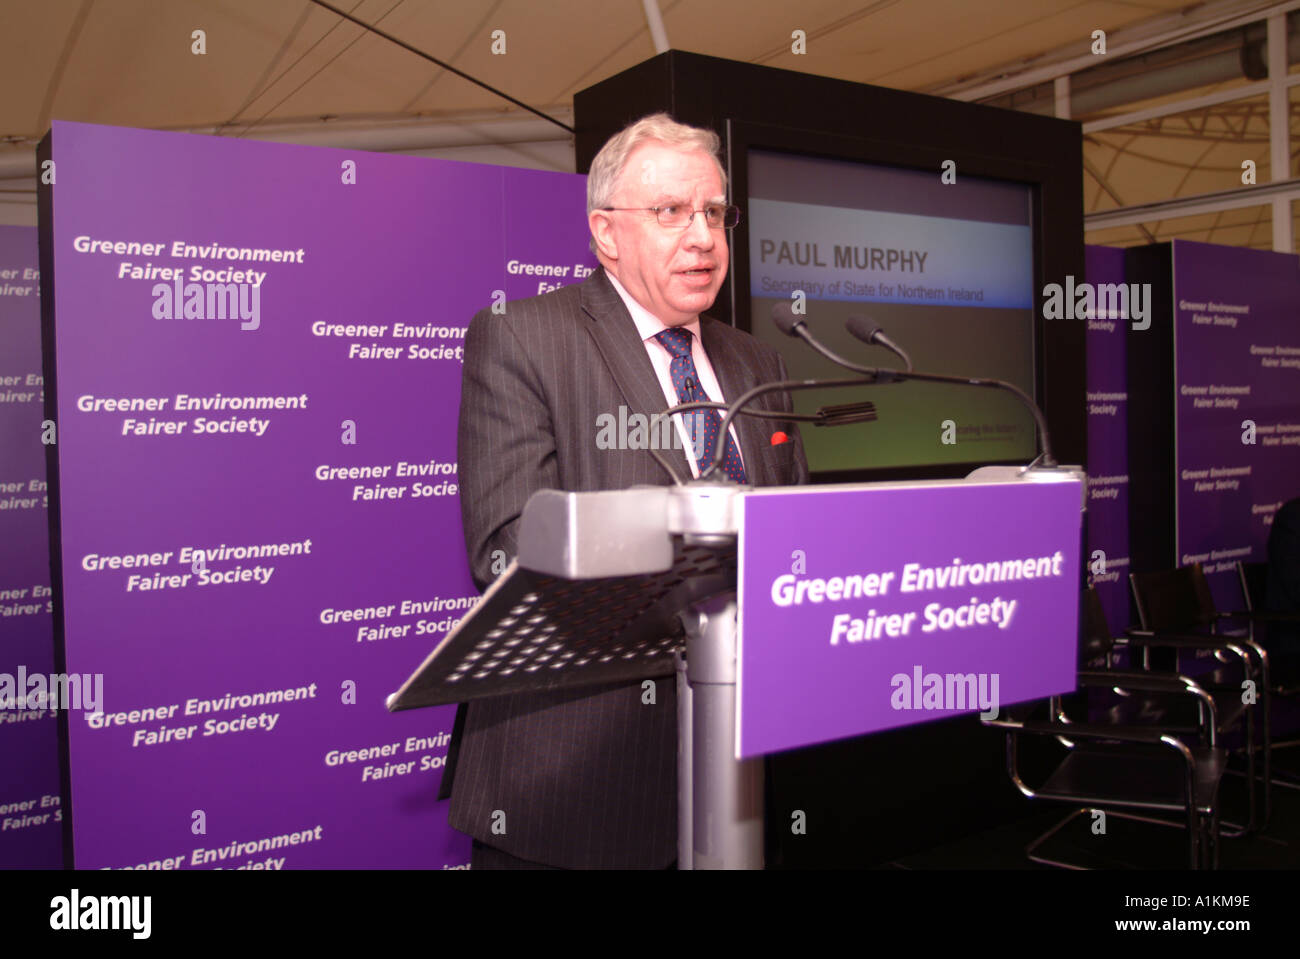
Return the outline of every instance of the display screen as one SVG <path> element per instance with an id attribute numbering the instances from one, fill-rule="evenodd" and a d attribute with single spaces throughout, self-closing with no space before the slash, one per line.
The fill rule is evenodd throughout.
<path id="1" fill-rule="evenodd" d="M 792 378 L 831 378 L 848 375 L 800 341 L 781 334 L 770 320 L 773 307 L 802 291 L 806 301 L 804 320 L 817 338 L 846 359 L 869 366 L 900 367 L 898 359 L 884 349 L 865 345 L 847 332 L 845 322 L 854 315 L 866 317 L 909 353 L 916 371 L 1006 380 L 1034 397 L 1034 285 L 1031 186 L 965 176 L 956 168 L 926 171 L 752 149 L 747 150 L 751 332 L 783 353 Z M 793 394 L 798 413 L 814 413 L 819 407 L 869 400 L 876 404 L 877 421 L 834 427 L 802 426 L 810 467 L 815 473 L 1031 460 L 1037 451 L 1033 417 L 1010 393 L 967 386 L 907 382 L 853 389 L 810 390 Z"/>

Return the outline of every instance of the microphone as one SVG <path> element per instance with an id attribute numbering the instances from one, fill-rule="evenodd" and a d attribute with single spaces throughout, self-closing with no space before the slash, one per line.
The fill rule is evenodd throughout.
<path id="1" fill-rule="evenodd" d="M 838 425 L 837 421 L 823 409 L 814 415 L 767 411 L 749 411 L 744 408 L 754 400 L 767 393 L 777 391 L 793 392 L 797 390 L 869 385 L 877 381 L 871 376 L 826 380 L 783 380 L 756 386 L 742 395 L 728 407 L 722 417 L 719 432 L 720 438 L 726 435 L 735 416 L 742 414 L 789 420 L 818 422 L 825 421 L 822 425 Z M 699 481 L 704 481 L 720 468 L 726 453 L 726 443 L 720 441 L 716 443 L 712 463 L 700 472 Z M 697 404 L 683 404 L 673 410 L 695 406 Z M 845 419 L 840 422 L 856 422 L 858 419 Z"/>
<path id="2" fill-rule="evenodd" d="M 822 408 L 811 414 L 803 414 L 792 411 L 736 409 L 737 414 L 759 418 L 789 422 L 806 422 L 816 426 L 835 426 L 877 420 L 874 403 L 863 402 Z M 871 382 L 863 377 L 845 380 L 822 380 L 782 381 L 769 385 L 775 388 L 801 389 L 847 385 L 864 385 Z M 656 415 L 670 417 L 676 414 L 705 409 L 713 409 L 725 414 L 731 412 L 734 404 L 704 400 L 677 404 Z M 646 450 L 673 480 L 676 485 L 685 485 L 675 470 L 656 448 L 652 447 Z M 771 446 L 780 445 L 791 440 L 784 431 L 778 431 L 770 436 Z M 701 480 L 713 471 L 708 464 L 698 464 L 701 468 Z M 726 419 L 723 433 L 730 426 L 730 419 Z M 719 445 L 725 457 L 725 443 Z M 721 459 L 716 459 L 716 464 L 720 469 Z"/>
<path id="3" fill-rule="evenodd" d="M 779 390 L 792 391 L 806 389 L 869 385 L 875 380 L 860 376 L 852 378 L 825 380 L 785 380 L 756 386 L 731 404 L 708 401 L 698 401 L 679 404 L 668 408 L 660 415 L 668 416 L 699 409 L 716 409 L 723 413 L 719 433 L 720 437 L 726 436 L 736 414 L 792 422 L 809 422 L 816 426 L 832 426 L 877 419 L 873 403 L 867 403 L 823 408 L 812 414 L 802 414 L 791 411 L 751 410 L 744 408 L 753 400 L 767 393 Z M 705 481 L 720 467 L 725 456 L 726 444 L 720 441 L 716 444 L 712 462 L 700 465 L 699 481 Z M 684 484 L 666 459 L 656 450 L 652 448 L 647 450 L 678 486 Z M 772 446 L 789 441 L 789 437 L 781 430 L 771 436 Z"/>
<path id="4" fill-rule="evenodd" d="M 824 407 L 818 410 L 814 426 L 827 426 L 846 425 L 851 423 L 876 421 L 878 417 L 875 404 L 869 401 Z"/>
<path id="5" fill-rule="evenodd" d="M 873 321 L 864 316 L 856 314 L 849 317 L 846 324 L 846 328 L 851 335 L 869 345 L 880 345 L 891 351 L 901 359 L 909 372 L 913 370 L 913 364 L 908 354 L 885 335 L 883 329 Z"/>
<path id="6" fill-rule="evenodd" d="M 804 320 L 794 313 L 792 306 L 788 301 L 781 301 L 774 306 L 771 313 L 773 322 L 781 332 L 788 336 L 800 338 L 816 351 L 840 367 L 872 377 L 871 382 L 887 383 L 893 379 L 894 371 L 860 366 L 845 359 L 832 351 L 813 337 Z"/>
<path id="7" fill-rule="evenodd" d="M 885 370 L 860 366 L 843 359 L 815 340 L 804 322 L 795 315 L 789 303 L 784 301 L 773 307 L 772 318 L 778 328 L 787 335 L 799 337 L 828 359 L 844 368 L 872 377 L 869 382 L 882 383 L 908 381 L 945 383 L 997 389 L 1013 393 L 1032 414 L 1037 426 L 1042 452 L 1040 458 L 1044 467 L 1054 467 L 1058 465 L 1051 452 L 1049 428 L 1044 415 L 1033 400 L 1015 385 L 1004 381 L 992 379 L 954 376 L 919 372 L 909 369 L 905 371 Z M 860 338 L 854 331 L 855 324 L 850 321 L 849 331 Z M 884 344 L 878 332 L 874 339 Z"/>
<path id="8" fill-rule="evenodd" d="M 805 321 L 801 319 L 795 314 L 791 305 L 788 301 L 782 301 L 774 306 L 771 312 L 771 317 L 774 323 L 783 334 L 792 337 L 796 335 L 796 329 L 800 326 L 806 326 Z"/>

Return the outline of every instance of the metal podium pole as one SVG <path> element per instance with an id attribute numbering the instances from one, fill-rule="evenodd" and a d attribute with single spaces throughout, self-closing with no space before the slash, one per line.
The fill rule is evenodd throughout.
<path id="1" fill-rule="evenodd" d="M 684 701 L 679 697 L 679 776 L 684 766 L 690 767 L 690 778 L 679 786 L 679 868 L 712 869 L 763 869 L 764 766 L 762 758 L 740 761 L 735 758 L 737 605 L 734 591 L 703 599 L 682 615 L 686 631 L 686 682 L 688 694 Z"/>
<path id="2" fill-rule="evenodd" d="M 678 746 L 677 765 L 678 813 L 678 870 L 690 870 L 694 868 L 693 815 L 693 794 L 692 725 L 693 711 L 691 689 L 689 682 L 684 648 L 674 652 L 674 664 L 676 680 Z M 683 612 L 683 618 L 694 618 L 691 612 Z"/>

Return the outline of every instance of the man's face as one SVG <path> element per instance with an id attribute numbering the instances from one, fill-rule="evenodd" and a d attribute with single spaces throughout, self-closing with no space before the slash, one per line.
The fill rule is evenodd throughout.
<path id="1" fill-rule="evenodd" d="M 712 305 L 725 277 L 730 255 L 724 229 L 709 229 L 702 212 L 696 214 L 687 228 L 664 228 L 647 208 L 678 204 L 701 212 L 707 203 L 726 203 L 716 162 L 704 151 L 676 149 L 654 141 L 641 145 L 630 154 L 610 206 L 635 209 L 624 212 L 591 212 L 590 225 L 610 270 L 632 297 L 669 327 L 688 323 Z"/>

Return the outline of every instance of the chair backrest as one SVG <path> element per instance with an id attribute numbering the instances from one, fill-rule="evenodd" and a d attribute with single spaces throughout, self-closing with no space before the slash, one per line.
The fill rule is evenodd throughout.
<path id="1" fill-rule="evenodd" d="M 1094 587 L 1088 587 L 1081 592 L 1079 652 L 1079 665 L 1084 666 L 1100 657 L 1108 657 L 1113 649 L 1114 641 L 1105 614 L 1100 595 Z"/>
<path id="2" fill-rule="evenodd" d="M 1286 501 L 1275 513 L 1267 545 L 1268 567 L 1264 610 L 1275 613 L 1300 614 L 1300 497 Z M 1300 651 L 1300 625 L 1288 623 L 1276 623 L 1269 626 L 1269 639 L 1272 643 Z"/>
<path id="3" fill-rule="evenodd" d="M 1218 609 L 1202 565 L 1198 563 L 1181 568 L 1192 584 L 1198 611 L 1198 615 L 1207 625 L 1212 625 L 1216 622 L 1218 615 Z"/>
<path id="4" fill-rule="evenodd" d="M 1268 564 L 1267 595 L 1267 609 L 1277 612 L 1300 612 L 1300 497 L 1286 501 L 1275 513 L 1267 544 Z"/>
<path id="5" fill-rule="evenodd" d="M 1154 631 L 1199 631 L 1212 627 L 1216 618 L 1216 608 L 1200 563 L 1172 570 L 1130 574 L 1130 580 L 1142 629 Z"/>
<path id="6" fill-rule="evenodd" d="M 1266 610 L 1266 587 L 1268 575 L 1268 562 L 1254 562 L 1238 561 L 1236 565 L 1244 601 L 1244 609 L 1251 612 Z"/>

